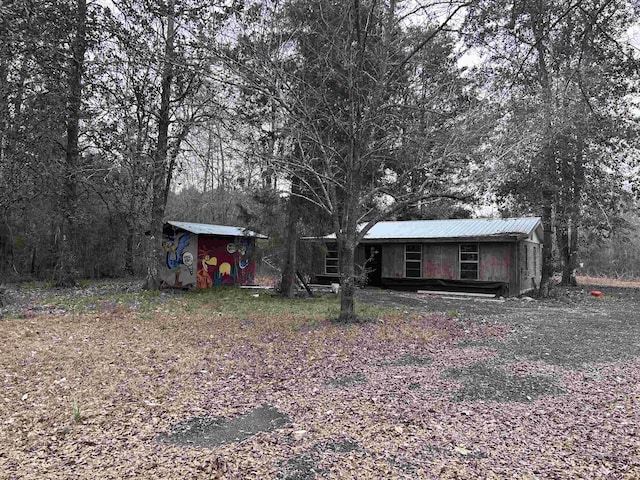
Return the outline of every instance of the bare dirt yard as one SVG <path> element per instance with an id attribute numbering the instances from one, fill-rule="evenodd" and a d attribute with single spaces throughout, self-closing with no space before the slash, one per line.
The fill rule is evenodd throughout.
<path id="1" fill-rule="evenodd" d="M 360 312 L 373 321 L 344 327 L 331 322 L 339 307 L 335 297 L 283 301 L 266 293 L 225 289 L 181 294 L 148 294 L 130 285 L 104 285 L 69 291 L 53 291 L 22 287 L 7 290 L 8 306 L 0 311 L 0 358 L 2 386 L 0 397 L 0 477 L 11 479 L 162 479 L 465 478 L 593 478 L 640 479 L 640 289 L 599 286 L 605 297 L 591 297 L 592 286 L 559 290 L 556 299 L 476 300 L 367 289 L 358 292 Z"/>

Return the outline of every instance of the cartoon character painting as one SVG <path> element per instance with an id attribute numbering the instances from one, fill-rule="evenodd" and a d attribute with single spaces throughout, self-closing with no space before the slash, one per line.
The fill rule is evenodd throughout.
<path id="1" fill-rule="evenodd" d="M 213 268 L 208 268 L 217 266 L 217 257 L 213 257 L 206 253 L 203 255 L 199 254 L 199 258 L 202 257 L 201 264 L 201 268 L 198 269 L 197 275 L 197 279 L 196 283 L 198 288 L 207 288 L 211 287 L 213 283 L 212 276 L 213 272 Z"/>
<path id="2" fill-rule="evenodd" d="M 174 273 L 174 280 L 171 286 L 176 287 L 185 287 L 180 279 L 180 275 L 183 267 L 187 269 L 192 276 L 193 272 L 193 255 L 189 252 L 184 252 L 189 245 L 190 234 L 187 232 L 177 235 L 173 233 L 167 235 L 167 239 L 163 243 L 163 247 L 166 253 L 166 261 L 168 269 Z M 170 282 L 164 280 L 168 287 Z"/>
<path id="3" fill-rule="evenodd" d="M 253 280 L 254 268 L 249 258 L 250 242 L 247 238 L 235 242 L 217 238 L 199 237 L 197 284 L 198 288 L 207 288 L 217 285 L 225 285 L 246 284 Z"/>

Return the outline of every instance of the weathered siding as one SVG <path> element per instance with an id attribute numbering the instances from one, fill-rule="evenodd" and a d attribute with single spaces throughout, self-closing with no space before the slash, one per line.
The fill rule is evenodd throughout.
<path id="1" fill-rule="evenodd" d="M 542 259 L 541 250 L 542 246 L 534 240 L 520 241 L 519 249 L 520 259 L 519 264 L 521 279 L 520 293 L 539 287 L 542 273 Z"/>
<path id="2" fill-rule="evenodd" d="M 512 244 L 504 243 L 481 243 L 479 246 L 479 267 L 478 276 L 478 280 L 507 282 L 514 281 L 511 277 L 511 250 Z"/>
<path id="3" fill-rule="evenodd" d="M 404 261 L 404 244 L 397 244 L 384 244 L 382 251 L 382 278 L 404 278 L 405 274 Z"/>
<path id="4" fill-rule="evenodd" d="M 459 256 L 459 248 L 458 244 L 423 244 L 423 278 L 432 279 L 459 279 L 459 268 L 458 264 Z"/>

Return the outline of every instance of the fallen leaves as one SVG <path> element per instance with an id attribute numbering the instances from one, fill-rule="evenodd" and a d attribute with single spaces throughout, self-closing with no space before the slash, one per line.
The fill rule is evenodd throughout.
<path id="1" fill-rule="evenodd" d="M 477 340 L 513 335 L 511 326 L 452 318 L 442 314 L 396 314 L 385 317 L 384 322 L 341 327 L 318 317 L 256 311 L 231 316 L 234 305 L 203 301 L 201 309 L 187 308 L 183 299 L 178 307 L 167 303 L 149 315 L 120 309 L 114 314 L 48 315 L 2 322 L 0 360 L 3 369 L 0 408 L 0 471 L 16 478 L 96 478 L 96 471 L 103 478 L 277 478 L 297 471 L 329 478 L 581 478 L 631 477 L 640 470 L 639 430 L 640 406 L 640 362 L 592 365 L 588 370 L 563 369 L 541 362 L 519 361 L 501 365 L 491 363 L 500 359 L 494 347 L 472 344 Z M 195 418 L 240 418 L 268 402 L 291 419 L 274 430 L 213 446 L 177 445 L 158 441 L 158 434 L 168 434 L 175 426 Z M 531 395 L 532 379 L 549 376 L 570 395 Z M 458 403 L 451 399 L 464 390 L 466 380 L 502 402 L 469 397 Z M 524 403 L 509 401 L 495 392 L 510 392 Z M 452 367 L 463 375 L 458 379 L 445 375 Z M 82 415 L 74 422 L 74 401 Z"/>

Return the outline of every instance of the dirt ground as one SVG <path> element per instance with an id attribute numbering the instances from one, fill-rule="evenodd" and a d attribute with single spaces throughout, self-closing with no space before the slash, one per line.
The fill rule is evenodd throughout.
<path id="1" fill-rule="evenodd" d="M 575 287 L 556 287 L 553 297 L 548 299 L 510 298 L 501 300 L 469 297 L 452 298 L 445 295 L 433 295 L 364 288 L 357 293 L 361 301 L 414 313 L 439 312 L 474 322 L 487 324 L 495 322 L 513 325 L 514 333 L 506 340 L 490 341 L 485 344 L 496 349 L 503 360 L 511 362 L 519 360 L 540 361 L 554 365 L 579 367 L 594 363 L 624 361 L 640 357 L 640 288 L 632 288 L 589 285 Z M 590 291 L 601 291 L 605 297 L 593 297 Z"/>

